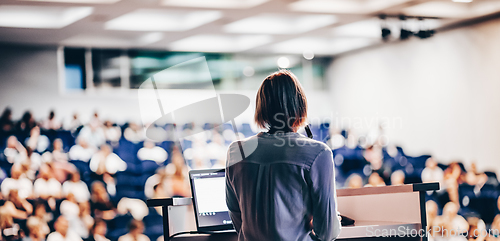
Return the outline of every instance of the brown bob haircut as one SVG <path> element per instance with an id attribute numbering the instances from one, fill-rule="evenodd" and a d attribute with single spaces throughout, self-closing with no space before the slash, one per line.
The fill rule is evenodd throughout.
<path id="1" fill-rule="evenodd" d="M 280 70 L 268 76 L 261 85 L 257 93 L 256 100 L 256 104 L 255 121 L 258 126 L 262 128 L 266 128 L 283 131 L 295 131 L 299 128 L 306 122 L 307 114 L 307 102 L 303 88 L 295 75 L 291 72 L 287 70 Z"/>

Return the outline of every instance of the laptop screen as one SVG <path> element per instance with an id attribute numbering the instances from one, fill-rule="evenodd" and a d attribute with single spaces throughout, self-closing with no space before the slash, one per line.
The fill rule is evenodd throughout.
<path id="1" fill-rule="evenodd" d="M 191 171 L 190 174 L 197 225 L 199 230 L 228 230 L 233 228 L 226 203 L 225 196 L 225 174 L 224 169 L 220 170 L 207 170 Z"/>

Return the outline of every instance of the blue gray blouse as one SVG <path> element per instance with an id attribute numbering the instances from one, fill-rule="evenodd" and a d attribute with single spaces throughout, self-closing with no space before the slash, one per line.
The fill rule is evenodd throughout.
<path id="1" fill-rule="evenodd" d="M 341 226 L 337 213 L 334 166 L 331 149 L 323 143 L 308 138 L 300 134 L 292 132 L 274 134 L 262 133 L 230 145 L 228 152 L 226 172 L 226 200 L 234 226 L 238 234 L 238 241 L 293 240 L 334 240 L 340 232 Z"/>

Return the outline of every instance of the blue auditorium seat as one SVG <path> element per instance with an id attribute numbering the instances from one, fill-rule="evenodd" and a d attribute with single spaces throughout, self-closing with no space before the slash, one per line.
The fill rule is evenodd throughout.
<path id="1" fill-rule="evenodd" d="M 483 197 L 487 198 L 491 198 L 495 199 L 499 197 L 500 193 L 497 186 L 495 185 L 489 184 L 485 184 L 480 190 L 480 196 Z"/>
<path id="2" fill-rule="evenodd" d="M 143 186 L 142 183 L 142 181 L 141 174 L 133 174 L 125 172 L 119 172 L 121 173 L 117 173 L 115 177 L 116 179 L 116 185 L 119 186 L 139 186 L 139 187 Z"/>
<path id="3" fill-rule="evenodd" d="M 144 192 L 144 186 L 140 186 L 136 185 L 132 186 L 126 185 L 117 185 L 116 188 L 116 192 L 115 201 L 119 201 L 120 199 L 124 197 L 133 198 L 143 200 L 147 199 L 146 198 Z"/>
<path id="4" fill-rule="evenodd" d="M 498 186 L 500 185 L 499 181 L 495 172 L 487 171 L 483 173 L 485 173 L 488 177 L 488 179 L 487 183 L 493 185 Z"/>
<path id="5" fill-rule="evenodd" d="M 354 172 L 358 173 L 362 173 L 364 167 L 367 163 L 363 155 L 363 149 L 358 147 L 352 149 L 344 146 L 338 149 L 333 150 L 333 156 L 341 155 L 343 158 L 343 162 L 338 165 L 341 175 L 347 176 Z"/>
<path id="6" fill-rule="evenodd" d="M 137 153 L 139 149 L 143 147 L 143 142 L 137 143 L 133 143 L 123 138 L 121 138 L 119 142 L 119 147 L 113 151 L 121 158 L 121 159 L 128 163 L 138 162 L 139 160 L 137 156 Z"/>
<path id="7" fill-rule="evenodd" d="M 77 160 L 70 160 L 69 162 L 73 164 L 78 170 L 80 174 L 81 180 L 85 182 L 88 185 L 90 185 L 92 181 L 91 175 L 92 173 L 89 166 L 89 163 L 83 161 Z"/>
<path id="8" fill-rule="evenodd" d="M 243 123 L 241 127 L 241 130 L 237 130 L 242 133 L 244 133 L 242 134 L 246 136 L 244 137 L 248 137 L 251 136 L 255 134 L 252 129 L 250 125 L 251 124 L 245 123 Z"/>
<path id="9" fill-rule="evenodd" d="M 192 147 L 192 141 L 184 139 L 182 139 L 182 149 L 185 150 Z"/>
<path id="10" fill-rule="evenodd" d="M 57 133 L 57 138 L 61 139 L 63 146 L 64 151 L 68 152 L 70 148 L 74 145 L 75 145 L 75 138 L 72 134 L 71 131 L 65 130 L 58 130 Z"/>
<path id="11" fill-rule="evenodd" d="M 107 234 L 108 238 L 112 241 L 117 241 L 120 236 L 125 235 L 128 231 L 128 227 L 130 223 L 132 220 L 132 215 L 128 214 L 124 214 L 126 215 L 119 215 L 114 218 L 114 219 L 107 221 L 107 227 L 108 231 Z"/>
<path id="12" fill-rule="evenodd" d="M 156 241 L 159 236 L 163 235 L 163 217 L 159 214 L 157 213 L 155 209 L 150 208 L 149 214 L 148 215 L 144 217 L 143 221 L 145 226 L 145 229 L 144 234 L 149 237 L 151 241 Z"/>
<path id="13" fill-rule="evenodd" d="M 141 162 L 141 173 L 143 174 L 147 174 L 151 175 L 155 174 L 156 170 L 160 167 L 155 161 L 147 160 L 145 160 Z"/>
<path id="14" fill-rule="evenodd" d="M 326 142 L 329 138 L 329 130 L 330 124 L 328 123 L 322 123 L 319 127 L 319 134 L 317 139 L 315 138 L 313 138 L 319 141 Z"/>
<path id="15" fill-rule="evenodd" d="M 175 142 L 171 141 L 164 141 L 158 145 L 163 148 L 168 154 L 168 158 L 167 159 L 164 163 L 164 165 L 170 163 L 171 158 L 171 154 L 172 150 L 175 145 Z"/>

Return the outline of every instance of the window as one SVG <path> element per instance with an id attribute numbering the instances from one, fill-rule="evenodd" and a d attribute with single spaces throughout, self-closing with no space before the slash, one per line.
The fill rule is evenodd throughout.
<path id="1" fill-rule="evenodd" d="M 287 67 L 296 75 L 306 88 L 316 90 L 326 90 L 325 72 L 332 59 L 328 57 L 317 57 L 311 60 L 306 60 L 300 55 L 257 54 L 239 53 L 201 53 L 146 50 L 92 49 L 70 48 L 64 48 L 66 83 L 66 89 L 99 89 L 112 88 L 137 89 L 143 82 L 154 74 L 173 66 L 202 56 L 206 58 L 214 87 L 219 90 L 256 90 L 266 76 L 279 69 L 277 62 L 279 58 L 286 58 Z M 196 70 L 184 68 L 178 70 L 177 77 L 173 83 L 163 83 L 163 88 L 176 89 L 204 89 L 213 84 L 200 81 L 196 76 Z M 86 74 L 91 74 L 92 78 L 87 79 Z"/>

